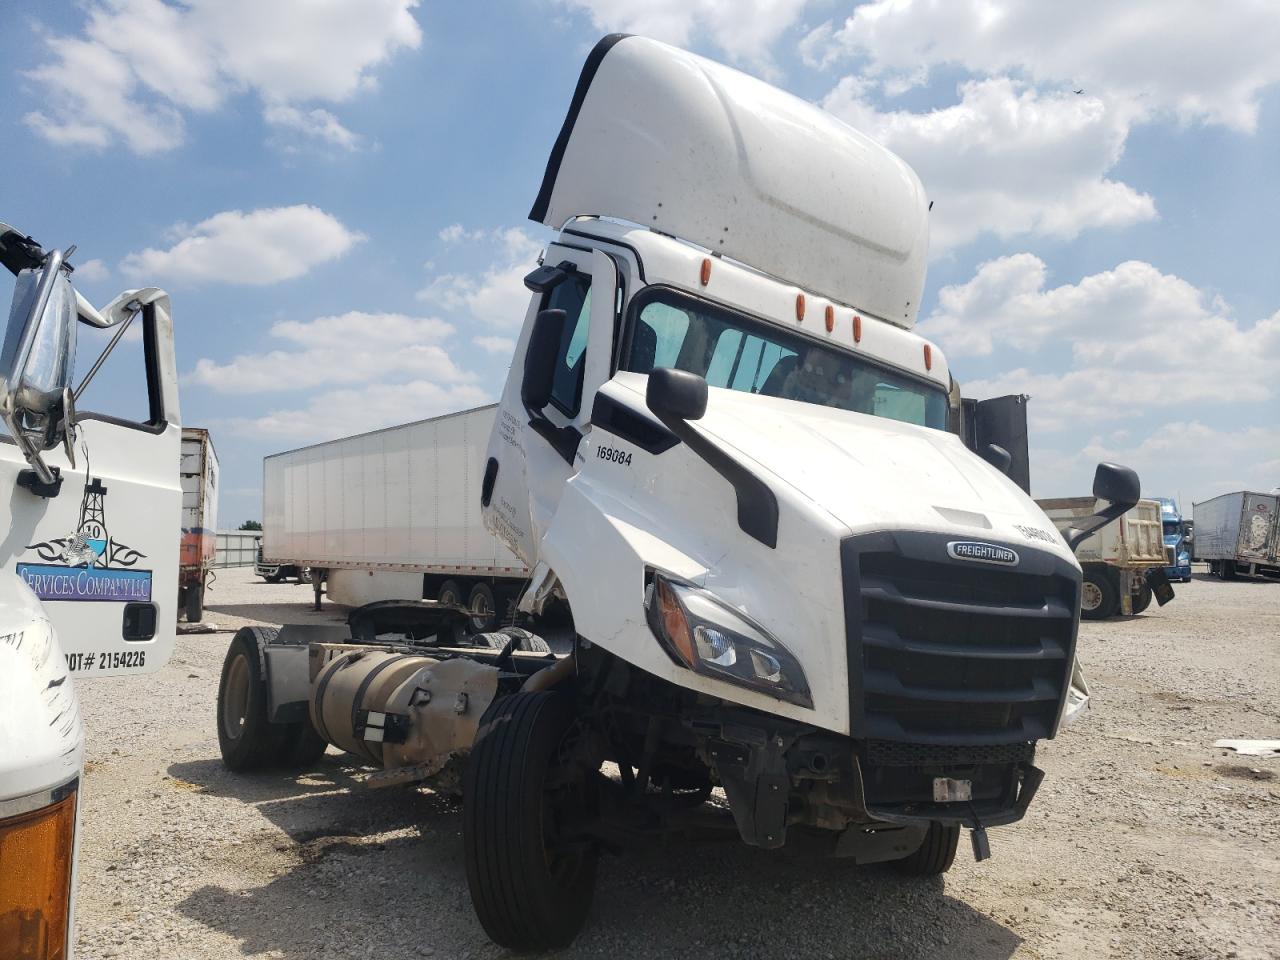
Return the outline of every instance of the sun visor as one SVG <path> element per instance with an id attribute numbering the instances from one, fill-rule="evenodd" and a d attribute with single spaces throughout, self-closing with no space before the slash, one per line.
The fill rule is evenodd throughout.
<path id="1" fill-rule="evenodd" d="M 576 216 L 601 216 L 630 221 L 692 242 L 810 291 L 907 328 L 915 323 L 927 266 L 927 202 L 918 177 L 900 158 L 818 107 L 738 71 L 647 38 L 613 34 L 600 41 L 587 58 L 563 127 L 554 145 L 530 219 L 557 229 Z"/>

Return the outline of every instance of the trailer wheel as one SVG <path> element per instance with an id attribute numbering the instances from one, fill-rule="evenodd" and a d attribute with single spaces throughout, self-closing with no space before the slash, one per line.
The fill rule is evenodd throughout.
<path id="1" fill-rule="evenodd" d="M 923 842 L 916 851 L 904 858 L 893 862 L 894 868 L 908 875 L 922 877 L 940 875 L 948 871 L 953 863 L 958 846 L 961 827 L 957 824 L 946 824 L 931 822 Z"/>
<path id="2" fill-rule="evenodd" d="M 598 851 L 589 843 L 557 842 L 556 836 L 568 825 L 562 821 L 586 810 L 590 773 L 562 759 L 562 749 L 573 720 L 570 701 L 559 693 L 517 693 L 494 702 L 480 728 L 468 762 L 464 785 L 464 854 L 469 889 L 476 914 L 487 935 L 500 946 L 519 951 L 540 951 L 568 947 L 584 924 L 592 901 Z"/>
<path id="3" fill-rule="evenodd" d="M 217 728 L 220 750 L 224 765 L 234 772 L 309 765 L 323 754 L 327 745 L 313 729 L 309 717 L 300 722 L 273 724 L 268 719 L 268 692 L 259 653 L 260 645 L 274 641 L 278 633 L 275 628 L 245 627 L 237 632 L 230 643 L 224 662 L 219 685 L 217 705 Z"/>
<path id="4" fill-rule="evenodd" d="M 470 625 L 473 631 L 479 633 L 490 631 L 496 628 L 498 624 L 497 604 L 493 589 L 489 584 L 481 582 L 474 585 L 469 596 L 467 606 L 471 613 Z"/>
<path id="5" fill-rule="evenodd" d="M 197 623 L 202 621 L 203 612 L 204 582 L 197 582 L 189 585 L 185 588 L 184 607 L 188 623 Z"/>
<path id="6" fill-rule="evenodd" d="M 1141 583 L 1140 593 L 1132 598 L 1132 607 L 1134 615 L 1143 613 L 1149 606 L 1153 598 L 1153 592 L 1151 588 L 1146 582 Z"/>
<path id="7" fill-rule="evenodd" d="M 1104 619 L 1114 616 L 1119 608 L 1119 589 L 1109 571 L 1090 566 L 1085 568 L 1082 589 L 1081 615 L 1084 619 L 1095 620 Z"/>

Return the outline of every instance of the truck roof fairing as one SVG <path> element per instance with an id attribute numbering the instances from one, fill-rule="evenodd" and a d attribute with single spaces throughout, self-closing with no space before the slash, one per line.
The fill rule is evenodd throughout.
<path id="1" fill-rule="evenodd" d="M 693 242 L 833 300 L 907 328 L 915 323 L 927 267 L 928 205 L 919 178 L 903 160 L 817 106 L 728 67 L 647 38 L 615 34 L 600 40 L 586 61 L 562 128 L 554 145 L 530 219 L 556 229 L 575 216 L 600 216 L 627 220 Z"/>

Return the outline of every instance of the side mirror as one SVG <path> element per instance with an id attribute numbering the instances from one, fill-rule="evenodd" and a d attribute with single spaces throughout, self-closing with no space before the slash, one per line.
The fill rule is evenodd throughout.
<path id="1" fill-rule="evenodd" d="M 77 325 L 76 294 L 63 267 L 63 256 L 60 251 L 51 251 L 40 266 L 18 271 L 9 319 L 0 351 L 0 416 L 43 484 L 53 484 L 54 475 L 39 455 L 65 442 L 70 449 L 69 433 L 74 419 L 71 392 Z"/>
<path id="2" fill-rule="evenodd" d="M 550 402 L 556 361 L 567 318 L 566 310 L 561 309 L 545 309 L 537 314 L 530 336 L 524 360 L 524 374 L 521 387 L 521 398 L 526 409 L 532 413 L 542 410 Z"/>
<path id="3" fill-rule="evenodd" d="M 1140 482 L 1136 473 L 1131 469 L 1120 465 L 1105 462 L 1098 464 L 1093 485 L 1093 495 L 1098 499 L 1108 501 L 1113 504 L 1124 504 L 1123 513 L 1135 505 L 1140 498 Z"/>
<path id="4" fill-rule="evenodd" d="M 708 402 L 708 385 L 704 378 L 691 372 L 668 368 L 656 368 L 650 372 L 646 392 L 646 403 L 650 410 L 662 421 L 673 420 L 684 421 L 701 419 L 705 414 Z"/>
<path id="5" fill-rule="evenodd" d="M 1093 487 L 1093 494 L 1097 499 L 1108 502 L 1106 507 L 1089 517 L 1085 518 L 1061 532 L 1069 547 L 1074 552 L 1084 540 L 1135 506 L 1141 494 L 1139 477 L 1132 469 L 1116 464 L 1103 462 L 1097 467 Z"/>

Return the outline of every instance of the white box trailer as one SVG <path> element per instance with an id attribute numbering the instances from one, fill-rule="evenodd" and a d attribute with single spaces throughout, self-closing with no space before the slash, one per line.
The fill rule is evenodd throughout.
<path id="1" fill-rule="evenodd" d="M 1197 558 L 1210 564 L 1210 571 L 1223 579 L 1233 579 L 1239 576 L 1280 579 L 1280 494 L 1238 491 L 1193 504 L 1195 546 Z"/>
<path id="2" fill-rule="evenodd" d="M 1141 613 L 1148 607 L 1153 594 L 1146 575 L 1148 571 L 1172 565 L 1163 538 L 1161 507 L 1158 501 L 1143 499 L 1119 518 L 1081 541 L 1076 548 L 1076 556 L 1084 571 L 1084 583 L 1081 596 L 1082 616 L 1088 619 L 1103 619 L 1119 614 Z M 1093 497 L 1038 499 L 1037 503 L 1060 532 L 1095 514 L 1099 502 Z"/>
<path id="3" fill-rule="evenodd" d="M 202 619 L 204 594 L 209 569 L 215 564 L 219 465 L 209 431 L 202 428 L 184 427 L 182 431 L 180 469 L 182 493 L 182 512 L 179 566 L 179 606 L 185 611 L 188 622 L 198 622 Z"/>
<path id="4" fill-rule="evenodd" d="M 321 576 L 327 581 L 327 595 L 335 602 L 355 606 L 378 601 L 430 599 L 469 605 L 477 631 L 491 628 L 528 577 L 527 567 L 482 524 L 480 497 L 486 450 L 497 407 L 491 405 L 297 449 L 264 458 L 263 564 L 310 567 L 317 590 Z"/>

